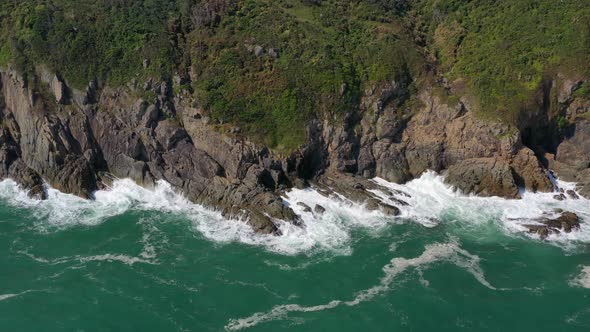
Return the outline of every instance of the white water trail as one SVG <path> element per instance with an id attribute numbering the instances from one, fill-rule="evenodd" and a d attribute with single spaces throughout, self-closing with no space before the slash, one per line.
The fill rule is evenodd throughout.
<path id="1" fill-rule="evenodd" d="M 24 295 L 28 293 L 37 292 L 42 292 L 42 290 L 27 290 L 22 292 L 10 294 L 0 294 L 0 301 L 2 301 L 17 297 Z"/>
<path id="2" fill-rule="evenodd" d="M 460 247 L 457 242 L 451 242 L 447 243 L 439 243 L 426 246 L 424 251 L 420 256 L 413 258 L 402 258 L 398 257 L 394 258 L 386 265 L 382 268 L 384 275 L 378 284 L 370 288 L 359 292 L 350 300 L 333 300 L 327 303 L 313 306 L 304 306 L 296 304 L 287 304 L 275 306 L 269 312 L 258 312 L 248 317 L 236 319 L 231 319 L 225 327 L 226 330 L 233 331 L 252 327 L 262 323 L 274 320 L 285 319 L 290 313 L 297 312 L 301 313 L 322 311 L 331 309 L 341 306 L 355 306 L 372 299 L 390 290 L 397 276 L 409 269 L 414 268 L 424 268 L 436 262 L 449 262 L 465 269 L 475 277 L 481 284 L 490 289 L 497 290 L 485 278 L 482 270 L 479 265 L 479 257 L 468 252 Z"/>

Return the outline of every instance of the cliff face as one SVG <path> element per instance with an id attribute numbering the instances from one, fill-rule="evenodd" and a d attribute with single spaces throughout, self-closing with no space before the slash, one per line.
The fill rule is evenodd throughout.
<path id="1" fill-rule="evenodd" d="M 148 81 L 141 87 L 136 86 L 114 89 L 91 83 L 84 92 L 70 89 L 59 77 L 40 71 L 36 85 L 28 84 L 11 69 L 0 73 L 1 88 L 0 177 L 14 179 L 30 190 L 32 195 L 44 198 L 43 179 L 59 190 L 87 198 L 109 181 L 109 175 L 130 178 L 148 187 L 161 178 L 180 190 L 192 201 L 219 209 L 229 217 L 246 219 L 258 232 L 271 233 L 278 231 L 272 219 L 280 219 L 299 224 L 299 217 L 281 201 L 280 192 L 293 186 L 303 186 L 309 181 L 344 192 L 353 199 L 369 201 L 372 197 L 361 190 L 371 184 L 365 179 L 377 176 L 395 182 L 409 181 L 429 169 L 447 173 L 447 181 L 465 192 L 514 198 L 519 197 L 519 186 L 534 191 L 555 191 L 547 173 L 547 166 L 556 170 L 559 176 L 585 184 L 589 183 L 590 126 L 587 120 L 589 105 L 574 97 L 575 84 L 562 94 L 560 106 L 574 125 L 558 142 L 554 154 L 537 146 L 525 147 L 520 131 L 507 125 L 481 120 L 471 111 L 467 100 L 446 103 L 426 86 L 419 92 L 416 105 L 408 108 L 403 102 L 407 97 L 404 85 L 396 82 L 366 91 L 358 108 L 340 120 L 317 119 L 308 126 L 308 144 L 289 156 L 277 154 L 265 147 L 253 144 L 240 134 L 239 127 L 228 130 L 216 128 L 188 94 L 174 93 L 170 83 Z M 137 90 L 154 96 L 148 100 L 137 97 Z"/>

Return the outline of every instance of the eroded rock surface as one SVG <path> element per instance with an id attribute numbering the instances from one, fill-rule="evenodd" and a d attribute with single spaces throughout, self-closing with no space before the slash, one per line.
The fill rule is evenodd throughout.
<path id="1" fill-rule="evenodd" d="M 291 187 L 303 188 L 312 184 L 323 194 L 340 200 L 337 193 L 372 210 L 391 215 L 399 214 L 399 207 L 406 205 L 403 195 L 393 194 L 385 201 L 371 191 L 384 190 L 368 179 L 377 176 L 393 182 L 406 182 L 429 170 L 448 173 L 445 181 L 466 193 L 518 199 L 520 188 L 545 192 L 555 190 L 547 172 L 547 166 L 565 179 L 583 184 L 590 183 L 590 125 L 587 120 L 588 104 L 569 95 L 560 99 L 571 123 L 575 123 L 553 153 L 538 159 L 540 148 L 525 145 L 518 129 L 508 125 L 480 119 L 471 111 L 468 100 L 446 102 L 426 87 L 418 93 L 417 106 L 407 107 L 409 77 L 366 89 L 358 109 L 351 110 L 341 119 L 315 119 L 308 124 L 308 143 L 288 155 L 278 154 L 263 146 L 250 142 L 236 126 L 226 129 L 212 126 L 206 113 L 190 93 L 174 91 L 172 82 L 146 82 L 115 89 L 91 82 L 81 91 L 72 89 L 55 75 L 42 70 L 39 79 L 49 85 L 54 100 L 45 100 L 34 81 L 26 81 L 13 70 L 0 71 L 0 112 L 2 123 L 0 130 L 0 177 L 14 179 L 39 198 L 45 197 L 43 179 L 57 189 L 86 198 L 109 181 L 105 174 L 121 178 L 130 178 L 148 187 L 160 180 L 166 180 L 192 201 L 215 208 L 228 217 L 245 220 L 258 232 L 279 234 L 276 220 L 284 220 L 299 226 L 301 219 L 283 201 L 280 194 Z M 320 215 L 325 210 L 318 205 L 313 210 Z M 139 98 L 142 89 L 152 98 Z"/>
<path id="2" fill-rule="evenodd" d="M 580 220 L 577 214 L 570 212 L 563 212 L 559 217 L 550 219 L 547 218 L 536 221 L 541 225 L 525 225 L 529 229 L 529 233 L 537 234 L 542 239 L 546 239 L 549 235 L 554 234 L 558 234 L 561 232 L 569 233 L 575 230 L 580 230 Z"/>

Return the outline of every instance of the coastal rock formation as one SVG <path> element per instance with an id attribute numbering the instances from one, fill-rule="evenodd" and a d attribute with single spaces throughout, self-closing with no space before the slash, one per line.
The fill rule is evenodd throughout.
<path id="1" fill-rule="evenodd" d="M 387 202 L 372 193 L 379 187 L 370 178 L 377 176 L 393 182 L 406 182 L 429 170 L 447 173 L 446 181 L 465 193 L 518 199 L 520 188 L 546 192 L 555 190 L 543 161 L 560 176 L 583 183 L 588 183 L 590 126 L 584 117 L 587 110 L 569 99 L 569 108 L 576 107 L 575 128 L 558 146 L 556 154 L 540 160 L 533 148 L 525 145 L 518 129 L 508 125 L 480 119 L 472 111 L 467 100 L 446 102 L 428 87 L 418 93 L 418 102 L 408 107 L 407 77 L 366 91 L 358 108 L 339 120 L 315 119 L 307 126 L 308 144 L 285 156 L 253 142 L 241 135 L 239 128 L 224 129 L 211 124 L 206 112 L 200 108 L 191 95 L 172 91 L 171 82 L 137 84 L 133 87 L 112 88 L 91 82 L 84 91 L 73 90 L 65 84 L 58 89 L 50 85 L 55 101 L 45 98 L 35 80 L 26 81 L 13 70 L 5 70 L 0 73 L 1 90 L 0 177 L 14 179 L 39 198 L 45 198 L 43 179 L 59 190 L 90 199 L 94 191 L 108 184 L 110 177 L 129 178 L 145 186 L 152 186 L 157 180 L 165 180 L 184 193 L 189 200 L 218 209 L 227 217 L 246 220 L 257 232 L 279 234 L 276 219 L 300 225 L 300 218 L 283 201 L 279 194 L 293 186 L 304 187 L 311 183 L 322 193 L 335 198 L 337 193 L 372 210 L 378 210 L 387 215 L 399 215 L 399 206 L 408 205 L 398 194 Z M 155 97 L 137 98 L 142 89 Z M 324 209 L 318 205 L 313 210 L 320 215 Z M 52 83 L 58 77 L 44 74 Z"/>
<path id="2" fill-rule="evenodd" d="M 466 193 L 513 198 L 518 198 L 519 186 L 531 191 L 553 191 L 553 186 L 545 170 L 532 150 L 524 146 L 517 130 L 505 124 L 477 119 L 460 100 L 454 107 L 443 103 L 441 98 L 430 91 L 424 91 L 420 94 L 421 108 L 417 110 L 404 109 L 391 95 L 403 95 L 403 93 L 385 93 L 396 89 L 393 84 L 375 96 L 367 96 L 359 115 L 360 131 L 352 120 L 341 128 L 325 128 L 323 141 L 326 142 L 328 172 L 344 172 L 366 177 L 378 176 L 392 182 L 404 182 L 419 176 L 427 170 L 441 171 L 448 170 L 447 182 Z"/>
<path id="3" fill-rule="evenodd" d="M 569 233 L 575 230 L 579 230 L 580 226 L 580 222 L 579 217 L 575 213 L 569 212 L 563 212 L 559 217 L 550 219 L 544 219 L 536 221 L 541 225 L 528 225 L 524 226 L 529 229 L 529 233 L 536 234 L 542 239 L 546 238 L 552 234 L 558 234 L 561 232 Z"/>

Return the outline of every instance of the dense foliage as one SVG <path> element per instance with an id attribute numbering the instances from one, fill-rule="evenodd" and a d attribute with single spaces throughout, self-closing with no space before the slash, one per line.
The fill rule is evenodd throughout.
<path id="1" fill-rule="evenodd" d="M 559 73 L 587 75 L 590 56 L 590 2 L 586 0 L 209 0 L 29 0 L 9 1 L 0 2 L 0 67 L 12 61 L 26 76 L 40 63 L 61 74 L 72 86 L 82 88 L 94 77 L 111 85 L 122 85 L 135 78 L 169 79 L 176 73 L 193 78 L 188 88 L 216 122 L 239 124 L 247 134 L 277 148 L 292 149 L 305 139 L 304 123 L 321 113 L 324 117 L 336 118 L 357 107 L 361 93 L 368 87 L 403 76 L 417 79 L 429 71 L 466 87 L 462 92 L 476 96 L 483 114 L 510 120 L 522 109 L 527 108 L 546 77 Z"/>
<path id="2" fill-rule="evenodd" d="M 420 0 L 414 9 L 416 15 L 422 18 L 417 24 L 440 63 L 439 69 L 450 80 L 466 79 L 473 94 L 479 98 L 481 109 L 489 115 L 511 119 L 521 109 L 529 106 L 532 99 L 547 77 L 555 77 L 558 72 L 567 75 L 587 76 L 590 71 L 590 1 L 586 0 L 443 0 Z"/>

